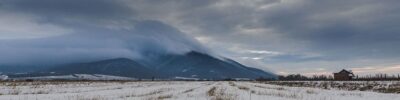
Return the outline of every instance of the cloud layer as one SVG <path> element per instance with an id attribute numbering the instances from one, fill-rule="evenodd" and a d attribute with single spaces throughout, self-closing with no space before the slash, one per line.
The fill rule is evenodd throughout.
<path id="1" fill-rule="evenodd" d="M 132 49 L 123 48 L 128 43 L 146 41 L 146 43 L 159 44 L 168 51 L 175 51 L 174 48 L 187 47 L 193 49 L 201 46 L 186 47 L 191 44 L 200 45 L 190 38 L 191 37 L 201 42 L 204 46 L 221 55 L 229 57 L 251 66 L 266 69 L 271 69 L 277 72 L 290 73 L 307 73 L 319 71 L 324 72 L 337 71 L 343 68 L 357 68 L 367 66 L 373 66 L 396 65 L 400 58 L 400 36 L 399 32 L 400 18 L 400 7 L 396 5 L 400 1 L 394 0 L 377 1 L 373 0 L 338 0 L 332 1 L 310 0 L 187 0 L 67 0 L 56 1 L 52 0 L 37 0 L 33 1 L 23 0 L 2 0 L 0 4 L 0 38 L 2 42 L 2 53 L 6 53 L 12 56 L 10 52 L 13 47 L 21 45 L 26 49 L 49 49 L 42 46 L 49 47 L 57 50 L 71 46 L 77 49 L 87 48 L 87 51 L 75 55 L 83 55 L 91 51 L 91 55 L 103 54 L 102 50 L 97 48 L 112 49 L 108 54 L 113 56 L 124 55 Z M 161 25 L 139 27 L 137 23 L 157 23 Z M 138 39 L 127 39 L 124 33 L 131 33 L 132 37 L 147 37 Z M 47 39 L 61 41 L 46 43 L 30 41 L 47 41 Z M 153 30 L 163 30 L 167 27 L 168 32 L 158 31 L 154 32 Z M 96 49 L 90 51 L 89 47 L 95 47 Z M 175 37 L 190 37 L 185 39 Z M 24 40 L 32 44 L 23 43 Z M 158 43 L 151 43 L 156 41 L 163 41 Z M 65 53 L 63 56 L 72 54 Z M 78 41 L 86 42 L 75 43 Z M 175 35 L 175 33 L 184 35 Z M 138 55 L 134 53 L 129 55 Z M 147 34 L 139 34 L 145 32 Z M 0 60 L 4 62 L 10 61 Z M 155 39 L 156 37 L 162 40 Z"/>
<path id="2" fill-rule="evenodd" d="M 173 27 L 160 21 L 149 19 L 137 19 L 134 14 L 134 10 L 128 7 L 121 1 L 110 2 L 109 0 L 86 0 L 82 2 L 79 0 L 67 0 L 59 2 L 51 0 L 43 0 L 35 2 L 20 0 L 11 1 L 1 2 L 2 8 L 0 18 L 1 26 L 5 26 L 0 29 L 1 34 L 0 45 L 0 50 L 1 54 L 0 61 L 0 65 L 30 65 L 55 64 L 75 62 L 80 62 L 105 59 L 123 57 L 135 59 L 141 59 L 156 53 L 160 54 L 171 53 L 180 54 L 194 50 L 202 52 L 209 52 L 195 40 Z"/>

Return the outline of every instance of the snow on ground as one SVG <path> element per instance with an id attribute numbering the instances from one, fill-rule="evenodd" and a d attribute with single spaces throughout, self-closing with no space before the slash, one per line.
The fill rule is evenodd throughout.
<path id="1" fill-rule="evenodd" d="M 352 90 L 365 91 L 370 91 L 386 93 L 400 93 L 400 81 L 267 81 L 262 83 L 271 84 L 272 84 L 284 86 L 299 87 L 309 87 L 325 89 L 332 89 L 347 90 L 354 91 Z"/>
<path id="2" fill-rule="evenodd" d="M 372 92 L 360 91 L 328 90 L 315 88 L 301 87 L 288 87 L 261 83 L 249 82 L 206 81 L 197 82 L 191 81 L 162 81 L 154 82 L 148 81 L 134 82 L 112 81 L 109 82 L 105 81 L 81 81 L 71 82 L 59 81 L 47 82 L 41 81 L 43 82 L 0 82 L 0 100 L 157 100 L 161 99 L 180 100 L 395 100 L 400 98 L 400 94 L 388 94 Z"/>

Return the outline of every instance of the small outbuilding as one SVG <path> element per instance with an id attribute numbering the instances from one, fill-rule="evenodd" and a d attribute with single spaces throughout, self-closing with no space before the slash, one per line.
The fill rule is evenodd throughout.
<path id="1" fill-rule="evenodd" d="M 352 71 L 348 71 L 344 69 L 342 70 L 341 71 L 337 73 L 333 73 L 334 75 L 334 80 L 342 80 L 340 81 L 347 80 L 352 80 L 353 76 L 354 78 L 354 73 L 353 75 Z"/>

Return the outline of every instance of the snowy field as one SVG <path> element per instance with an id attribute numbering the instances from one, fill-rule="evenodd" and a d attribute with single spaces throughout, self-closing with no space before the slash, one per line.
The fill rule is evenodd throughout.
<path id="1" fill-rule="evenodd" d="M 0 100 L 161 100 L 165 99 L 174 100 L 399 100 L 400 94 L 388 93 L 381 93 L 366 91 L 359 91 L 357 90 L 353 91 L 333 89 L 328 90 L 324 89 L 307 87 L 293 87 L 274 85 L 262 83 L 248 82 L 237 82 L 215 81 L 192 82 L 178 81 L 143 82 L 98 82 L 92 81 L 94 82 L 0 82 Z"/>
<path id="2" fill-rule="evenodd" d="M 400 93 L 400 81 L 267 81 L 262 83 L 267 84 L 271 84 L 283 86 L 298 87 L 309 87 L 325 89 L 329 90 L 332 89 L 340 90 L 357 91 L 371 91 L 385 93 Z"/>

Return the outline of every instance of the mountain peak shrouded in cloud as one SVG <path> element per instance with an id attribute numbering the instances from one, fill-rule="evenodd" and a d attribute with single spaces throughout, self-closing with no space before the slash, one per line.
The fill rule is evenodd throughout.
<path id="1" fill-rule="evenodd" d="M 157 21 L 136 21 L 131 29 L 122 30 L 106 29 L 98 29 L 103 31 L 102 32 L 96 33 L 73 33 L 59 36 L 31 39 L 0 40 L 3 46 L 0 50 L 3 54 L 0 60 L 2 64 L 12 63 L 17 64 L 30 64 L 34 63 L 43 64 L 56 64 L 80 61 L 90 61 L 110 58 L 123 57 L 134 59 L 138 59 L 147 58 L 147 56 L 169 54 L 183 54 L 190 51 L 209 52 L 194 40 L 179 31 L 179 30 Z"/>

